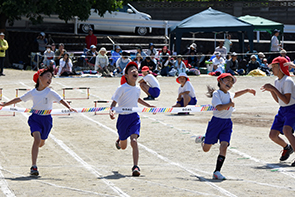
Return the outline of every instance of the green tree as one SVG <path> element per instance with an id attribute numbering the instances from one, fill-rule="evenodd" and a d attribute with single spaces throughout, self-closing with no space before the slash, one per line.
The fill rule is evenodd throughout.
<path id="1" fill-rule="evenodd" d="M 58 17 L 66 22 L 75 16 L 78 16 L 79 20 L 87 20 L 90 14 L 90 9 L 93 8 L 99 13 L 97 14 L 103 15 L 107 11 L 111 12 L 122 6 L 123 1 L 109 0 L 0 0 L 0 31 L 5 31 L 5 25 L 7 21 L 11 24 L 16 20 L 20 20 L 22 16 L 28 17 L 34 24 L 42 22 L 42 18 L 41 13 L 49 16 L 52 14 L 56 14 L 60 16 Z"/>

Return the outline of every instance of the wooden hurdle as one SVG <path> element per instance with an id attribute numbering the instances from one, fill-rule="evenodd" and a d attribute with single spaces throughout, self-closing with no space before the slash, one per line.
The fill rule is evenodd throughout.
<path id="1" fill-rule="evenodd" d="M 98 101 L 94 101 L 94 103 L 95 109 L 97 107 L 97 103 L 109 103 L 112 101 L 102 100 L 96 100 Z M 109 113 L 99 113 L 101 116 L 102 114 L 105 115 Z M 94 114 L 94 115 L 98 115 L 95 111 Z"/>
<path id="2" fill-rule="evenodd" d="M 67 99 L 66 98 L 66 90 L 70 90 L 81 89 L 79 90 L 84 89 L 86 89 L 87 90 L 86 97 L 82 98 L 67 98 L 68 99 L 72 100 L 76 100 L 89 99 L 90 95 L 89 91 L 90 93 L 90 88 L 88 87 L 79 87 L 77 88 L 63 88 L 63 99 Z"/>

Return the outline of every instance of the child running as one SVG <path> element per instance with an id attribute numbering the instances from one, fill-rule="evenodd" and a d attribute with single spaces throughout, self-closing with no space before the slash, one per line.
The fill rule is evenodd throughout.
<path id="1" fill-rule="evenodd" d="M 142 73 L 144 77 L 139 81 L 140 87 L 140 88 L 149 96 L 143 99 L 146 100 L 155 100 L 155 98 L 159 97 L 160 93 L 160 86 L 158 81 L 151 73 L 150 75 L 150 70 L 148 66 L 144 66 L 142 69 Z"/>
<path id="2" fill-rule="evenodd" d="M 290 76 L 289 70 L 288 68 L 287 59 L 283 57 L 276 57 L 269 66 L 272 67 L 273 74 L 278 77 L 275 81 L 274 86 L 270 84 L 266 84 L 260 89 L 263 91 L 269 91 L 274 99 L 280 106 L 279 110 L 273 122 L 269 135 L 270 139 L 283 148 L 283 152 L 280 158 L 280 161 L 284 161 L 287 160 L 295 147 L 295 138 L 293 134 L 295 127 L 295 87 L 294 82 Z M 278 135 L 280 134 L 285 135 L 291 145 L 285 142 L 285 140 Z M 290 165 L 295 166 L 295 161 Z"/>
<path id="3" fill-rule="evenodd" d="M 197 101 L 194 88 L 193 87 L 186 73 L 180 73 L 177 79 L 176 78 L 176 82 L 180 84 L 180 86 L 178 90 L 178 94 L 177 103 L 173 106 L 171 107 L 185 107 L 188 105 L 196 105 Z"/>
<path id="4" fill-rule="evenodd" d="M 137 139 L 140 133 L 140 119 L 139 115 L 135 112 L 123 112 L 125 113 L 120 113 L 117 121 L 117 125 L 116 125 L 119 137 L 115 144 L 117 149 L 126 149 L 127 145 L 127 138 L 130 137 L 131 145 L 133 152 L 133 159 L 132 176 L 140 176 L 140 169 L 138 166 L 139 152 L 137 143 Z M 126 65 L 125 72 L 126 83 L 125 83 L 118 87 L 112 98 L 113 101 L 111 105 L 111 109 L 118 104 L 118 107 L 138 107 L 137 103 L 141 104 L 148 107 L 155 107 L 150 105 L 144 101 L 140 98 L 140 94 L 141 90 L 137 85 L 136 87 L 136 82 L 138 78 L 138 67 L 135 62 L 131 62 Z M 110 110 L 110 118 L 115 119 L 113 110 Z"/>
<path id="5" fill-rule="evenodd" d="M 67 102 L 64 101 L 56 92 L 49 88 L 50 83 L 51 84 L 53 73 L 52 67 L 51 69 L 42 69 L 35 73 L 32 80 L 36 83 L 35 88 L 27 92 L 27 93 L 20 97 L 15 98 L 10 101 L 5 103 L 1 103 L 0 106 L 6 106 L 18 103 L 22 101 L 27 102 L 25 101 L 33 100 L 33 105 L 32 110 L 52 110 L 52 103 L 55 101 L 61 103 L 71 111 L 77 111 L 70 107 Z M 33 113 L 28 119 L 28 123 L 30 127 L 31 132 L 31 136 L 34 137 L 34 140 L 32 148 L 32 166 L 29 173 L 33 176 L 38 176 L 39 174 L 37 167 L 37 158 L 39 150 L 39 147 L 41 147 L 45 144 L 45 140 L 47 139 L 52 127 L 52 119 L 51 115 L 41 115 Z"/>
<path id="6" fill-rule="evenodd" d="M 229 147 L 232 130 L 232 126 L 231 115 L 233 111 L 234 107 L 234 103 L 232 102 L 233 98 L 238 97 L 246 93 L 252 93 L 254 96 L 257 92 L 253 89 L 247 89 L 243 90 L 233 93 L 229 92 L 233 85 L 236 81 L 236 78 L 229 73 L 223 73 L 217 78 L 219 90 L 215 90 L 212 88 L 208 88 L 208 97 L 212 97 L 212 104 L 217 110 L 213 110 L 213 116 L 208 125 L 207 130 L 205 136 L 201 136 L 197 137 L 196 142 L 202 142 L 202 147 L 204 152 L 208 152 L 213 144 L 217 143 L 219 139 L 220 146 L 220 150 L 217 159 L 216 167 L 213 173 L 213 179 L 225 180 L 226 179 L 220 172 L 220 171 L 225 159 L 227 149 L 228 145 Z"/>

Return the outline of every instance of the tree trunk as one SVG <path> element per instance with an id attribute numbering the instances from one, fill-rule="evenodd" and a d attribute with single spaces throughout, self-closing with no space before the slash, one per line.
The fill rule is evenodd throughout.
<path id="1" fill-rule="evenodd" d="M 6 30 L 6 26 L 7 16 L 5 14 L 1 13 L 0 14 L 0 32 L 5 32 Z"/>

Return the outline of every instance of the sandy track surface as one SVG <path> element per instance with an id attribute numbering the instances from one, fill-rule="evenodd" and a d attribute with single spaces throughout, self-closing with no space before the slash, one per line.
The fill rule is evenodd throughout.
<path id="1" fill-rule="evenodd" d="M 115 149 L 114 143 L 117 138 L 116 127 L 116 121 L 112 120 L 106 115 L 95 115 L 91 113 L 75 114 L 68 116 L 54 116 L 54 126 L 44 147 L 40 149 L 38 164 L 40 178 L 33 178 L 29 176 L 29 170 L 31 163 L 31 146 L 33 141 L 27 123 L 28 114 L 19 113 L 14 116 L 0 116 L 0 166 L 0 185 L 1 189 L 0 196 L 150 196 L 293 196 L 295 192 L 295 168 L 290 166 L 294 158 L 294 154 L 285 162 L 279 162 L 281 148 L 269 140 L 268 133 L 277 110 L 278 106 L 267 92 L 262 93 L 259 88 L 266 83 L 273 83 L 275 77 L 239 77 L 232 91 L 240 90 L 248 87 L 256 89 L 257 96 L 247 94 L 234 100 L 237 109 L 233 114 L 234 130 L 231 142 L 222 172 L 228 179 L 224 181 L 212 180 L 212 174 L 215 167 L 218 151 L 217 144 L 207 153 L 202 152 L 200 144 L 195 144 L 194 139 L 196 135 L 204 134 L 213 112 L 194 113 L 186 116 L 164 113 L 155 115 L 148 113 L 141 113 L 141 135 L 138 141 L 140 153 L 139 165 L 141 169 L 142 176 L 135 178 L 131 176 L 132 160 L 130 145 L 125 151 Z M 93 100 L 109 100 L 119 84 L 120 78 L 54 78 L 51 87 L 61 95 L 63 87 L 90 87 L 90 99 L 80 100 L 72 100 L 72 107 L 94 107 Z M 32 71 L 19 71 L 6 69 L 4 77 L 0 77 L 0 88 L 3 88 L 3 101 L 14 98 L 16 88 L 33 88 Z M 178 85 L 173 78 L 158 77 L 163 92 L 158 99 L 150 102 L 158 107 L 170 107 L 176 102 Z M 207 84 L 217 87 L 216 78 L 208 76 L 190 77 L 196 91 L 198 104 L 210 104 L 212 100 L 205 96 Z M 85 97 L 86 90 L 73 90 L 65 92 L 67 97 Z M 31 107 L 31 102 L 21 102 L 17 107 Z M 62 105 L 54 104 L 54 108 L 63 108 Z M 109 106 L 109 104 L 99 104 L 99 106 Z M 141 98 L 146 97 L 142 91 Z M 1 115 L 10 113 L 1 112 Z"/>

